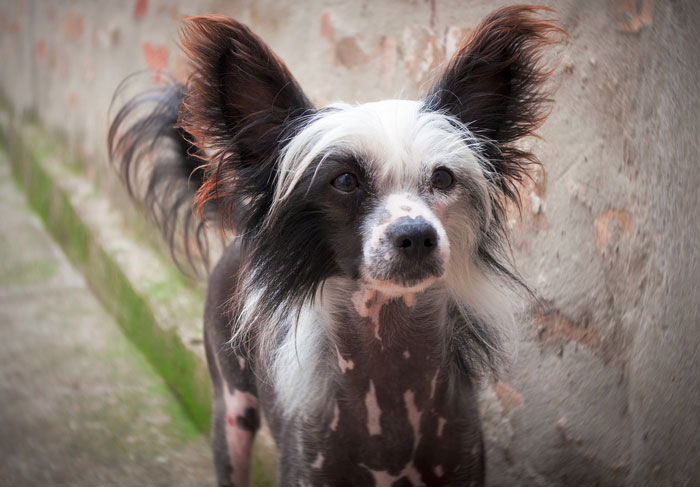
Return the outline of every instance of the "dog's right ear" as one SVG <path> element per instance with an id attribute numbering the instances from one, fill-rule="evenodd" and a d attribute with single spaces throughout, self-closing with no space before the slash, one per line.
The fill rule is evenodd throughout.
<path id="1" fill-rule="evenodd" d="M 187 81 L 186 96 L 181 107 L 179 123 L 199 148 L 204 160 L 204 181 L 198 193 L 198 205 L 200 210 L 206 202 L 214 200 L 222 212 L 222 216 L 232 218 L 235 206 L 243 201 L 264 203 L 272 192 L 276 175 L 275 166 L 280 149 L 300 118 L 312 111 L 312 105 L 284 64 L 265 43 L 246 26 L 232 19 L 221 16 L 188 17 L 180 32 L 181 44 L 194 70 Z"/>

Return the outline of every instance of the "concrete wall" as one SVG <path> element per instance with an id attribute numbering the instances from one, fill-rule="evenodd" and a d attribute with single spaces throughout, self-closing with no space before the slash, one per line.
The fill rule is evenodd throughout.
<path id="1" fill-rule="evenodd" d="M 571 38 L 552 52 L 552 59 L 562 61 L 552 81 L 558 86 L 553 113 L 534 144 L 544 166 L 524 191 L 524 214 L 512 220 L 514 254 L 524 275 L 534 286 L 548 306 L 528 312 L 519 325 L 518 345 L 510 368 L 497 383 L 484 384 L 482 411 L 488 447 L 490 485 L 693 485 L 700 477 L 700 282 L 699 153 L 700 9 L 694 1 L 631 0 L 550 2 Z M 280 54 L 315 103 L 366 101 L 389 97 L 420 97 L 440 62 L 454 50 L 460 38 L 493 8 L 511 2 L 475 0 L 304 2 L 190 0 L 181 2 L 147 1 L 84 1 L 7 1 L 0 3 L 0 87 L 17 114 L 35 113 L 44 125 L 68 136 L 79 155 L 89 162 L 86 170 L 111 192 L 116 184 L 105 163 L 106 110 L 115 87 L 127 74 L 147 68 L 165 69 L 184 79 L 188 69 L 176 45 L 177 22 L 180 16 L 214 12 L 233 16 L 249 24 Z"/>

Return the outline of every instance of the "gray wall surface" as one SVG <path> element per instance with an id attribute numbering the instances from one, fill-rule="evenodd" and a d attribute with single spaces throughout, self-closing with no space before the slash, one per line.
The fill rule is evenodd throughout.
<path id="1" fill-rule="evenodd" d="M 523 213 L 512 217 L 513 248 L 519 268 L 543 299 L 545 308 L 529 307 L 520 321 L 511 365 L 498 382 L 484 383 L 481 410 L 486 435 L 490 485 L 556 486 L 561 485 L 698 485 L 700 474 L 700 216 L 698 145 L 700 138 L 700 4 L 693 1 L 632 0 L 543 2 L 557 9 L 556 17 L 570 36 L 547 57 L 559 65 L 551 81 L 557 88 L 552 115 L 532 143 L 544 166 L 523 189 Z M 119 198 L 113 173 L 107 168 L 105 145 L 107 109 L 116 85 L 130 73 L 148 68 L 164 69 L 183 80 L 188 66 L 177 46 L 177 21 L 188 14 L 221 13 L 248 23 L 283 58 L 313 101 L 320 105 L 334 101 L 361 102 L 387 98 L 420 98 L 438 68 L 473 26 L 492 9 L 512 2 L 476 0 L 351 1 L 311 0 L 307 2 L 195 0 L 176 2 L 157 0 L 115 1 L 3 1 L 0 5 L 0 88 L 17 114 L 34 113 L 44 125 L 67 136 L 95 179 Z"/>

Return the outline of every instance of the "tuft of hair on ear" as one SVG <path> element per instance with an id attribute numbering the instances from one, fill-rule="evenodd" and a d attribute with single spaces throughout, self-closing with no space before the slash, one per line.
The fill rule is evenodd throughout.
<path id="1" fill-rule="evenodd" d="M 535 132 L 549 116 L 552 92 L 543 86 L 555 69 L 546 67 L 542 59 L 543 48 L 556 42 L 566 33 L 550 19 L 539 18 L 537 14 L 553 10 L 542 6 L 525 5 L 504 7 L 493 12 L 478 25 L 466 42 L 457 52 L 429 91 L 424 109 L 443 111 L 455 117 L 482 141 L 482 156 L 489 165 L 485 171 L 487 177 L 502 195 L 519 206 L 518 184 L 522 182 L 530 165 L 539 163 L 534 154 L 515 146 L 514 142 Z M 499 203 L 496 210 L 504 209 Z"/>
<path id="2" fill-rule="evenodd" d="M 180 41 L 193 69 L 186 85 L 186 95 L 180 110 L 179 123 L 198 147 L 203 164 L 203 182 L 196 196 L 199 212 L 211 201 L 215 201 L 221 213 L 223 223 L 246 230 L 254 229 L 262 222 L 270 205 L 276 176 L 276 159 L 283 144 L 294 132 L 297 121 L 312 110 L 312 105 L 284 64 L 260 38 L 244 25 L 227 17 L 212 15 L 186 18 L 180 33 Z"/>

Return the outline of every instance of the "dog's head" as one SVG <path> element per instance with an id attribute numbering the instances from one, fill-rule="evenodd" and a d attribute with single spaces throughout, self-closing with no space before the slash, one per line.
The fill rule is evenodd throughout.
<path id="1" fill-rule="evenodd" d="M 181 38 L 194 67 L 180 122 L 207 155 L 199 203 L 215 200 L 226 215 L 236 215 L 237 229 L 247 248 L 247 271 L 271 310 L 282 302 L 300 303 L 313 296 L 318 286 L 331 276 L 342 276 L 391 296 L 419 292 L 437 283 L 454 280 L 476 262 L 500 272 L 509 272 L 498 256 L 502 244 L 505 199 L 517 200 L 516 186 L 534 156 L 513 146 L 514 141 L 532 133 L 545 118 L 547 95 L 541 87 L 548 74 L 540 65 L 540 51 L 557 27 L 535 16 L 535 7 L 512 7 L 498 10 L 479 25 L 436 80 L 423 101 L 392 100 L 358 105 L 335 104 L 315 110 L 283 63 L 246 26 L 224 17 L 196 17 L 187 21 Z"/>
<path id="2" fill-rule="evenodd" d="M 315 222 L 303 238 L 323 240 L 305 245 L 323 249 L 321 265 L 333 265 L 328 271 L 358 280 L 366 286 L 392 296 L 421 291 L 445 276 L 453 258 L 473 253 L 480 233 L 487 228 L 491 207 L 488 184 L 478 150 L 478 140 L 458 119 L 442 110 L 429 108 L 422 102 L 391 100 L 354 106 L 333 105 L 315 113 L 281 151 L 269 218 L 272 226 L 278 222 L 294 223 L 300 212 Z"/>

